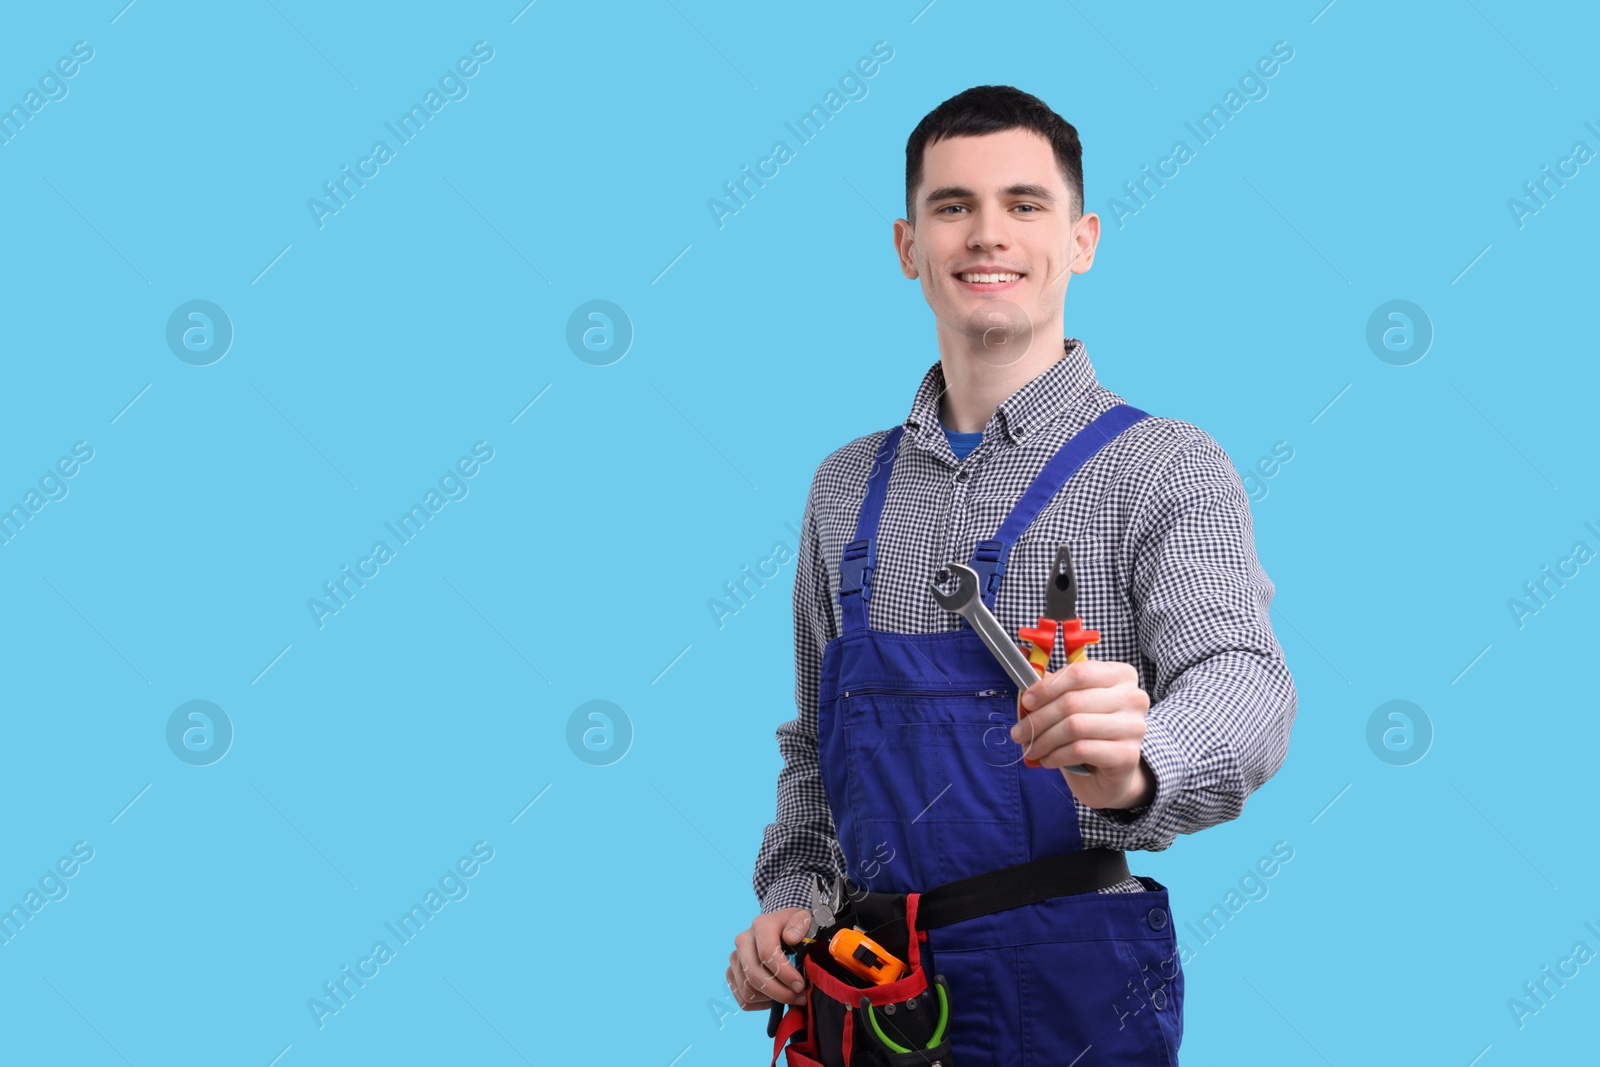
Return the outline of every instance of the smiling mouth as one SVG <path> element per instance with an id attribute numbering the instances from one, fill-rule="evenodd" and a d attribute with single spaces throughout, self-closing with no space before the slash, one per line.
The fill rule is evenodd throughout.
<path id="1" fill-rule="evenodd" d="M 959 273 L 955 276 L 961 281 L 968 284 L 1007 284 L 1019 281 L 1024 275 L 1013 272 L 985 273 L 974 272 Z"/>

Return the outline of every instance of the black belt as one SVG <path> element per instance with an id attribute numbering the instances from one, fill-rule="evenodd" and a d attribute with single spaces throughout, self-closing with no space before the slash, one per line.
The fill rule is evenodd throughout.
<path id="1" fill-rule="evenodd" d="M 1092 848 L 1056 855 L 1001 868 L 943 884 L 920 894 L 916 925 L 919 930 L 931 929 L 1062 896 L 1094 891 L 1109 887 L 1131 877 L 1124 851 L 1105 848 Z M 903 936 L 903 894 L 867 892 L 852 883 L 847 883 L 845 898 L 853 903 L 857 923 L 870 934 L 884 927 Z"/>
<path id="2" fill-rule="evenodd" d="M 1131 877 L 1124 851 L 1104 848 L 1091 848 L 1026 862 L 946 883 L 920 895 L 916 925 L 919 930 L 935 928 L 1057 897 L 1104 889 Z"/>

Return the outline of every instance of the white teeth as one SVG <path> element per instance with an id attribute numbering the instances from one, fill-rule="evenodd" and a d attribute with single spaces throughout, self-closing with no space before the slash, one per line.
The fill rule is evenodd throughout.
<path id="1" fill-rule="evenodd" d="M 961 280 L 971 283 L 988 283 L 1019 281 L 1022 275 L 1014 273 L 980 274 L 968 273 L 957 275 Z"/>

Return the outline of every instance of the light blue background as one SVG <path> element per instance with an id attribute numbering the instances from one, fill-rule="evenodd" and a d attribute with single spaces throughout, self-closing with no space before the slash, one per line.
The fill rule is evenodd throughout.
<path id="1" fill-rule="evenodd" d="M 1600 124 L 1591 12 L 1506 3 L 1173 6 L 896 4 L 573 3 L 353 6 L 278 0 L 219 5 L 110 1 L 9 11 L 0 45 L 0 103 L 16 102 L 80 39 L 95 55 L 0 151 L 5 227 L 0 504 L 11 505 L 80 439 L 95 455 L 0 553 L 6 762 L 0 904 L 16 901 L 78 840 L 95 856 L 0 952 L 4 1060 L 83 1064 L 766 1063 L 765 1012 L 725 1014 L 727 952 L 757 909 L 748 880 L 780 765 L 772 730 L 794 714 L 789 565 L 719 629 L 707 601 L 793 536 L 816 463 L 846 440 L 899 422 L 936 350 L 928 307 L 893 263 L 889 221 L 902 213 L 905 137 L 928 109 L 974 83 L 1011 83 L 1041 96 L 1081 131 L 1089 204 L 1107 223 L 1093 272 L 1073 279 L 1066 314 L 1104 383 L 1144 409 L 1203 426 L 1245 471 L 1282 440 L 1295 450 L 1254 504 L 1256 539 L 1300 701 L 1287 764 L 1235 821 L 1130 861 L 1170 886 L 1181 936 L 1281 840 L 1295 856 L 1207 945 L 1190 938 L 1184 1064 L 1533 1063 L 1592 1057 L 1600 965 L 1589 964 L 1519 1030 L 1506 1003 L 1600 924 L 1600 870 L 1592 849 L 1597 706 L 1589 684 L 1600 570 L 1589 565 L 1520 629 L 1506 603 L 1600 525 L 1593 433 L 1595 244 L 1600 168 L 1589 164 L 1519 229 L 1506 203 Z M 495 852 L 456 900 L 319 1031 L 306 1005 L 478 840 Z M 479 440 L 495 458 L 321 630 L 305 606 Z M 480 39 L 494 59 L 322 229 L 305 206 Z M 894 59 L 721 230 L 705 206 L 880 40 Z M 1159 158 L 1279 40 L 1294 58 L 1121 229 L 1107 200 Z M 564 340 L 573 309 L 597 298 L 622 306 L 636 331 L 630 352 L 608 367 L 579 360 Z M 224 307 L 236 336 L 219 363 L 191 367 L 166 347 L 168 315 L 195 298 Z M 1368 717 L 1391 698 L 1419 704 L 1436 734 L 1421 762 L 1391 767 L 1367 747 Z M 199 698 L 223 707 L 236 735 L 219 763 L 188 766 L 164 740 L 172 710 Z M 1364 340 L 1369 315 L 1392 298 L 1420 304 L 1436 334 L 1419 363 L 1390 366 Z M 622 707 L 635 735 L 624 759 L 597 768 L 568 748 L 567 719 L 590 699 Z"/>

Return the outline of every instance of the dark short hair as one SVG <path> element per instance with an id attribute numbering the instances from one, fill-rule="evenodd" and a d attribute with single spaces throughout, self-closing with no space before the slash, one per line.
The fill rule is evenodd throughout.
<path id="1" fill-rule="evenodd" d="M 984 85 L 970 88 L 944 101 L 924 117 L 910 135 L 906 148 L 906 219 L 915 222 L 914 196 L 923 176 L 924 153 L 928 145 L 949 137 L 984 135 L 1019 128 L 1033 131 L 1048 139 L 1073 199 L 1074 217 L 1083 214 L 1082 150 L 1077 130 L 1037 97 L 1007 85 Z"/>

